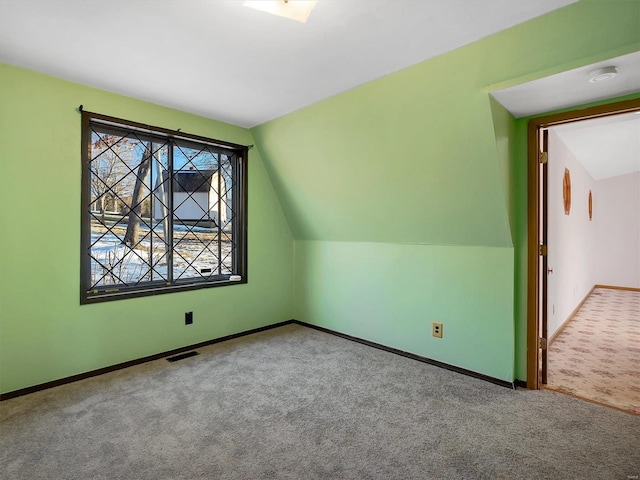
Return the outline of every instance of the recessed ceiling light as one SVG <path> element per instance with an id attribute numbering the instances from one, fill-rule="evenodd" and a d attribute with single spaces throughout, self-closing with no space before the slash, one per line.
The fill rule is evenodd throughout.
<path id="1" fill-rule="evenodd" d="M 247 7 L 297 21 L 302 23 L 306 22 L 311 12 L 317 3 L 317 0 L 259 0 L 255 1 L 246 1 L 242 4 Z"/>
<path id="2" fill-rule="evenodd" d="M 608 67 L 603 67 L 595 70 L 589 73 L 589 83 L 597 83 L 609 80 L 613 78 L 617 75 L 617 70 L 615 66 L 606 66 Z"/>

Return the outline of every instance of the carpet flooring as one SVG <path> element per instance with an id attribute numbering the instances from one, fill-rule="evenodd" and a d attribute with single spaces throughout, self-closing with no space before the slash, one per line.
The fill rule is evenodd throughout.
<path id="1" fill-rule="evenodd" d="M 144 479 L 424 479 L 628 479 L 640 474 L 640 417 L 549 391 L 513 390 L 373 348 L 303 326 L 289 325 L 199 349 L 199 355 L 173 363 L 159 360 L 2 402 L 0 406 L 0 476 L 3 480 Z"/>
<path id="2" fill-rule="evenodd" d="M 557 390 L 629 411 L 640 415 L 640 292 L 611 289 L 596 288 L 551 345 L 548 354 L 548 386 Z"/>

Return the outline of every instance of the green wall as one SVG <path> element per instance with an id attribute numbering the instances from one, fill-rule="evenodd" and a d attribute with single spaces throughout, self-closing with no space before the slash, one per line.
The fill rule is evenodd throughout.
<path id="1" fill-rule="evenodd" d="M 466 246 L 462 247 L 351 242 L 296 241 L 296 316 L 305 321 L 507 381 L 513 381 L 513 252 L 512 248 Z M 431 334 L 432 321 L 443 322 L 443 339 L 435 339 Z"/>
<path id="2" fill-rule="evenodd" d="M 510 229 L 511 239 L 513 239 L 513 232 L 516 222 L 516 172 L 514 163 L 514 152 L 515 154 L 514 142 L 516 131 L 516 123 L 514 118 L 508 110 L 491 97 L 490 99 L 497 153 L 498 164 L 500 168 L 504 200 L 507 207 Z"/>
<path id="3" fill-rule="evenodd" d="M 5 392 L 290 318 L 296 318 L 506 380 L 526 378 L 526 120 L 515 120 L 488 96 L 491 91 L 640 50 L 639 0 L 582 1 L 249 130 L 6 66 L 0 66 L 0 255 L 0 390 Z M 239 143 L 258 145 L 249 154 L 249 284 L 84 306 L 79 306 L 80 118 L 75 110 L 80 103 L 91 111 Z M 430 336 L 431 321 L 444 321 L 444 338 L 438 341 Z M 195 325 L 183 326 L 184 311 L 195 311 Z"/>
<path id="4" fill-rule="evenodd" d="M 248 130 L 5 65 L 0 66 L 0 218 L 0 391 L 6 392 L 289 319 L 293 317 L 293 239 L 257 149 L 252 149 L 249 156 L 248 263 L 249 282 L 244 284 L 80 306 L 79 302 L 80 248 L 80 116 L 75 109 L 81 104 L 90 111 L 241 144 L 253 144 L 254 140 Z M 184 326 L 185 311 L 194 311 L 194 325 Z"/>
<path id="5" fill-rule="evenodd" d="M 488 95 L 473 89 L 475 78 L 455 73 L 461 59 L 454 55 L 440 57 L 370 83 L 253 129 L 257 144 L 267 160 L 271 174 L 296 239 L 426 244 L 510 246 L 511 240 L 500 175 Z M 473 55 L 463 55 L 462 63 L 478 68 L 481 60 Z M 454 72 L 451 76 L 442 76 L 441 71 Z"/>
<path id="6" fill-rule="evenodd" d="M 526 379 L 526 128 L 491 99 L 490 92 L 609 58 L 640 50 L 640 3 L 636 0 L 584 0 L 252 129 L 295 238 L 296 310 L 297 318 L 503 379 Z M 430 335 L 431 321 L 443 320 L 445 339 L 435 341 Z"/>

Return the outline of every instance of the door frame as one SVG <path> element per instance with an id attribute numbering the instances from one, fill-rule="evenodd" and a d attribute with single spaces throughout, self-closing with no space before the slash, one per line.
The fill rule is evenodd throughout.
<path id="1" fill-rule="evenodd" d="M 527 389 L 540 389 L 540 378 L 539 380 L 541 354 L 540 343 L 540 329 L 539 325 L 540 311 L 539 303 L 541 294 L 540 275 L 540 261 L 539 246 L 541 213 L 540 208 L 540 195 L 541 179 L 539 163 L 540 139 L 539 131 L 553 126 L 576 121 L 609 116 L 636 111 L 640 111 L 640 98 L 537 117 L 529 120 L 527 132 L 527 161 L 528 195 L 527 214 L 528 218 L 527 261 Z"/>

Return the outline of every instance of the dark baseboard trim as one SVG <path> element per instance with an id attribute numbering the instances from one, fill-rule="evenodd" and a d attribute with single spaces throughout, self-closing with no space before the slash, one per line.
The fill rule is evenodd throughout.
<path id="1" fill-rule="evenodd" d="M 382 350 L 469 376 L 490 382 L 498 385 L 513 389 L 517 386 L 526 386 L 525 382 L 518 380 L 514 383 L 502 380 L 415 354 L 342 333 L 323 327 L 292 319 L 274 324 L 245 331 L 190 345 L 129 361 L 75 375 L 5 393 L 0 394 L 0 402 L 21 396 L 78 381 L 140 364 L 169 357 L 192 350 L 280 327 L 291 324 L 297 324 Z"/>
<path id="2" fill-rule="evenodd" d="M 0 402 L 21 396 L 89 378 L 129 367 L 175 355 L 188 351 L 245 336 L 279 327 L 296 322 L 293 320 L 288 320 L 282 322 L 241 332 L 183 347 L 125 362 L 79 374 L 32 386 L 1 394 L 0 395 Z"/>
<path id="3" fill-rule="evenodd" d="M 375 348 L 439 367 L 462 374 L 483 380 L 498 385 L 512 389 L 515 389 L 515 383 L 499 379 L 459 367 L 408 352 L 350 335 L 339 332 L 323 327 L 296 320 L 293 320 L 289 323 L 294 323 L 330 334 L 359 343 Z"/>
<path id="4" fill-rule="evenodd" d="M 522 380 L 516 379 L 514 381 L 514 386 L 517 388 L 527 388 L 527 382 Z"/>

